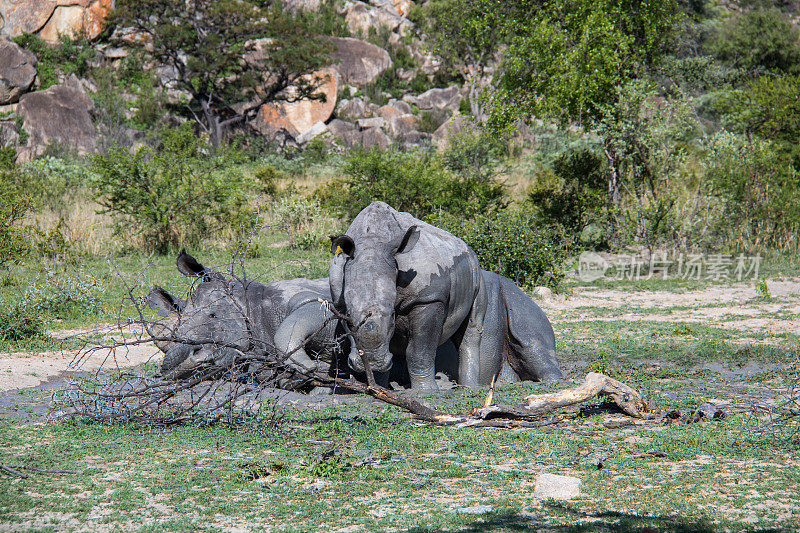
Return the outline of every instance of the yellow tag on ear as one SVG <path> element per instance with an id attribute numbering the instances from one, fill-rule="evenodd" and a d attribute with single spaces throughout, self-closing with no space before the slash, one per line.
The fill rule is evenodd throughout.
<path id="1" fill-rule="evenodd" d="M 334 253 L 336 255 L 338 255 L 342 253 L 343 252 L 343 248 L 342 250 L 341 246 L 337 245 L 336 249 Z"/>

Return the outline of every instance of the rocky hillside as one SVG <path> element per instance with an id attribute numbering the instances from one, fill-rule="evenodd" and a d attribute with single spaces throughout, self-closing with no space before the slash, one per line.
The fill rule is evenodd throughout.
<path id="1" fill-rule="evenodd" d="M 267 103 L 245 126 L 246 134 L 263 136 L 266 141 L 283 146 L 303 146 L 316 139 L 338 147 L 411 147 L 445 143 L 450 133 L 462 128 L 465 121 L 459 115 L 465 93 L 459 77 L 441 75 L 437 62 L 416 35 L 413 24 L 407 17 L 412 4 L 409 0 L 373 0 L 368 3 L 350 0 L 327 4 L 319 0 L 289 0 L 283 6 L 295 13 L 305 11 L 335 18 L 343 36 L 328 36 L 333 48 L 330 67 L 308 74 L 322 81 L 317 89 L 325 95 L 325 99 Z M 111 129 L 100 124 L 104 110 L 103 88 L 95 73 L 121 70 L 130 51 L 110 45 L 103 31 L 104 20 L 114 7 L 114 0 L 0 0 L 2 23 L 0 46 L 0 137 L 3 147 L 15 147 L 21 162 L 40 155 L 53 145 L 81 154 L 91 153 L 115 141 L 135 145 L 142 136 L 135 126 L 120 124 Z M 80 41 L 91 53 L 84 52 L 87 69 L 64 69 L 54 57 L 45 58 L 30 46 L 20 46 L 20 37 L 57 46 L 67 46 L 64 35 Z M 176 109 L 188 96 L 170 85 L 170 70 L 143 64 L 142 69 L 152 72 L 165 100 L 165 109 Z M 117 96 L 130 107 L 137 94 L 123 85 Z M 181 122 L 180 115 L 167 119 Z M 44 80 L 43 70 L 53 79 Z"/>

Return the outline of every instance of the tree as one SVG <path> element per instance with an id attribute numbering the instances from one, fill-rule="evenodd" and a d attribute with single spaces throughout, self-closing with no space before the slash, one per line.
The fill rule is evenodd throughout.
<path id="1" fill-rule="evenodd" d="M 784 76 L 764 75 L 750 83 L 749 86 L 727 93 L 717 106 L 723 114 L 723 124 L 730 130 L 758 136 L 778 143 L 791 150 L 795 149 L 800 133 L 800 102 L 797 97 L 800 92 L 800 75 Z"/>
<path id="2" fill-rule="evenodd" d="M 329 63 L 330 43 L 312 32 L 307 21 L 283 11 L 279 3 L 269 4 L 246 0 L 118 0 L 110 20 L 117 43 L 128 48 L 144 49 L 149 60 L 172 71 L 169 83 L 190 95 L 188 108 L 194 118 L 208 133 L 213 147 L 218 147 L 228 129 L 235 124 L 250 121 L 264 103 L 283 100 L 324 99 L 324 95 L 316 91 L 320 78 L 308 75 Z"/>
<path id="3" fill-rule="evenodd" d="M 674 34 L 674 28 L 681 15 L 676 0 L 591 0 L 580 2 L 569 0 L 545 0 L 542 4 L 523 2 L 526 7 L 516 10 L 514 19 L 509 22 L 515 35 L 503 57 L 493 121 L 505 125 L 510 121 L 532 115 L 590 126 L 601 114 L 603 106 L 614 99 L 615 89 L 631 79 L 642 77 L 656 62 Z"/>
<path id="4" fill-rule="evenodd" d="M 733 67 L 737 67 L 749 72 L 756 71 L 768 71 L 786 73 L 800 73 L 800 34 L 789 18 L 776 9 L 756 10 L 733 16 L 722 23 L 710 42 L 709 48 L 713 54 Z"/>
<path id="5" fill-rule="evenodd" d="M 134 153 L 116 145 L 106 155 L 98 155 L 93 158 L 93 191 L 95 199 L 102 208 L 101 212 L 110 214 L 114 221 L 115 233 L 126 236 L 129 242 L 138 239 L 143 248 L 164 254 L 183 246 L 196 245 L 204 239 L 213 237 L 222 230 L 236 225 L 238 218 L 245 212 L 249 184 L 232 168 L 236 154 L 234 150 L 222 149 L 211 156 L 204 140 L 197 138 L 187 123 L 179 127 L 160 131 L 160 148 L 142 147 Z"/>
<path id="6" fill-rule="evenodd" d="M 481 81 L 485 78 L 486 68 L 495 58 L 500 46 L 507 36 L 508 27 L 506 23 L 510 10 L 516 9 L 514 2 L 506 2 L 502 0 L 429 0 L 428 2 L 414 9 L 410 16 L 424 35 L 432 51 L 447 65 L 457 69 L 466 80 L 472 115 L 479 120 L 483 117 L 483 106 L 481 100 Z"/>
<path id="7" fill-rule="evenodd" d="M 536 116 L 593 129 L 605 115 L 605 109 L 617 99 L 617 89 L 630 81 L 646 77 L 657 63 L 674 35 L 677 22 L 682 18 L 677 0 L 544 0 L 540 2 L 519 0 L 519 6 L 509 23 L 514 36 L 503 57 L 497 90 L 494 96 L 489 124 L 496 129 L 506 128 L 520 120 Z M 619 181 L 613 158 L 609 157 L 609 198 L 614 203 L 619 202 Z"/>

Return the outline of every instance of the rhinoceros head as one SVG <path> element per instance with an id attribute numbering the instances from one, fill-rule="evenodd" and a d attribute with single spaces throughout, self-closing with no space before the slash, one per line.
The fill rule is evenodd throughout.
<path id="1" fill-rule="evenodd" d="M 198 277 L 201 281 L 194 289 L 186 301 L 172 295 L 160 287 L 153 287 L 146 302 L 163 317 L 172 315 L 177 318 L 169 324 L 167 335 L 171 340 L 160 347 L 166 352 L 161 372 L 166 376 L 180 377 L 189 373 L 200 364 L 211 362 L 223 366 L 230 364 L 239 352 L 246 352 L 252 348 L 253 340 L 249 334 L 246 305 L 243 300 L 242 291 L 237 289 L 220 274 L 205 268 L 183 250 L 177 260 L 178 270 L 185 275 Z"/>
<path id="2" fill-rule="evenodd" d="M 372 370 L 378 372 L 388 371 L 392 364 L 392 356 L 389 349 L 395 326 L 395 304 L 397 293 L 398 266 L 395 256 L 409 251 L 419 239 L 419 229 L 415 226 L 403 228 L 393 217 L 386 218 L 382 209 L 368 215 L 357 217 L 347 234 L 333 237 L 331 246 L 333 257 L 329 277 L 332 297 L 336 307 L 350 316 L 355 329 L 353 333 L 357 348 L 363 352 Z M 362 360 L 352 352 L 347 362 L 355 370 L 362 373 L 365 369 Z"/>

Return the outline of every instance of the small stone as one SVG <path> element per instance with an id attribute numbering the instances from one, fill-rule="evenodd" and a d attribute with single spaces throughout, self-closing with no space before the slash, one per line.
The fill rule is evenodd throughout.
<path id="1" fill-rule="evenodd" d="M 547 300 L 552 298 L 553 294 L 552 290 L 547 287 L 541 286 L 534 288 L 532 293 L 535 298 L 543 300 Z"/>
<path id="2" fill-rule="evenodd" d="M 558 500 L 568 500 L 580 496 L 581 492 L 582 482 L 579 478 L 545 473 L 537 477 L 534 490 L 534 498 L 539 499 L 546 499 L 550 498 Z"/>
<path id="3" fill-rule="evenodd" d="M 492 511 L 492 507 L 487 505 L 476 505 L 472 506 L 466 507 L 456 509 L 456 512 L 460 513 L 469 514 L 475 514 L 475 515 L 488 513 Z"/>

